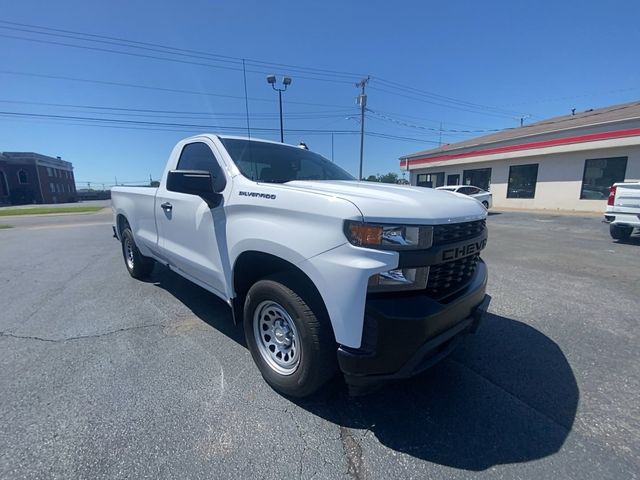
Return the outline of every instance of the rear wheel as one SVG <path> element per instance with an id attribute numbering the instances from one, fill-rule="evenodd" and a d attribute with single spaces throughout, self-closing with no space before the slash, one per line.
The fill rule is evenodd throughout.
<path id="1" fill-rule="evenodd" d="M 126 267 L 130 275 L 134 278 L 139 279 L 145 277 L 150 274 L 154 266 L 154 260 L 151 258 L 143 256 L 136 245 L 130 228 L 127 226 L 122 232 L 122 251 Z"/>
<path id="2" fill-rule="evenodd" d="M 619 240 L 623 240 L 628 239 L 631 235 L 633 231 L 633 227 L 629 227 L 617 225 L 610 225 L 610 234 L 613 239 Z"/>
<path id="3" fill-rule="evenodd" d="M 292 275 L 278 274 L 259 281 L 252 286 L 247 295 L 244 308 L 244 327 L 247 344 L 254 360 L 264 378 L 270 386 L 282 394 L 298 397 L 308 396 L 324 385 L 335 373 L 337 364 L 336 355 L 336 347 L 328 317 L 321 300 L 313 289 L 306 287 L 305 282 L 295 281 Z"/>

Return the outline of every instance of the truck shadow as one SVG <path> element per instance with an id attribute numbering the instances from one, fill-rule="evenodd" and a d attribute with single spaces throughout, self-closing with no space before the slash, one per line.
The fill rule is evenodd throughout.
<path id="1" fill-rule="evenodd" d="M 389 385 L 366 397 L 350 397 L 341 379 L 337 379 L 320 393 L 309 399 L 289 399 L 301 408 L 340 427 L 342 434 L 350 435 L 358 446 L 350 452 L 356 456 L 372 433 L 382 445 L 395 451 L 428 461 L 460 469 L 479 471 L 503 464 L 536 460 L 553 454 L 561 448 L 573 425 L 579 398 L 579 390 L 571 367 L 558 345 L 539 331 L 524 323 L 490 313 L 475 335 L 467 337 L 450 357 L 421 376 Z M 157 267 L 150 280 L 173 295 L 202 320 L 237 343 L 246 346 L 241 326 L 233 324 L 229 308 L 219 299 L 163 267 Z"/>
<path id="2" fill-rule="evenodd" d="M 551 455 L 561 448 L 573 425 L 579 398 L 579 390 L 570 365 L 558 345 L 537 330 L 521 322 L 490 314 L 476 334 L 465 339 L 459 349 L 449 358 L 419 377 L 390 385 L 369 396 L 350 398 L 339 382 L 335 382 L 329 391 L 309 400 L 294 401 L 301 407 L 342 427 L 356 431 L 352 435 L 355 439 L 370 432 L 386 447 L 420 459 L 460 469 L 480 471 L 502 464 L 531 461 Z"/>
<path id="3" fill-rule="evenodd" d="M 626 239 L 622 240 L 617 240 L 612 243 L 616 244 L 637 245 L 640 245 L 640 234 L 635 234 L 630 237 Z"/>
<path id="4" fill-rule="evenodd" d="M 234 325 L 230 307 L 218 297 L 173 272 L 167 267 L 156 264 L 152 274 L 144 280 L 168 292 L 188 308 L 200 319 L 242 346 L 247 347 L 241 325 Z"/>

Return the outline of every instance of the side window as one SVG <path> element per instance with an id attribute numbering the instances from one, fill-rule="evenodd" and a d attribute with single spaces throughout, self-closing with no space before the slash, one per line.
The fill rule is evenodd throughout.
<path id="1" fill-rule="evenodd" d="M 177 170 L 193 170 L 208 171 L 214 179 L 214 184 L 217 191 L 221 191 L 226 186 L 226 180 L 218 162 L 209 146 L 201 142 L 186 144 L 181 153 L 177 166 Z"/>

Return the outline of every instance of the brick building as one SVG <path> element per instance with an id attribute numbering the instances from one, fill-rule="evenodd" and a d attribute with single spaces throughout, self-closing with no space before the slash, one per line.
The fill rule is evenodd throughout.
<path id="1" fill-rule="evenodd" d="M 77 196 L 72 163 L 63 160 L 59 157 L 55 158 L 31 152 L 1 152 L 0 157 L 0 204 L 64 203 L 77 201 Z"/>

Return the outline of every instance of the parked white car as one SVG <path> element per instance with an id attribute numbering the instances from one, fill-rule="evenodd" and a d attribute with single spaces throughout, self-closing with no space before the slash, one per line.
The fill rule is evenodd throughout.
<path id="1" fill-rule="evenodd" d="M 438 190 L 445 190 L 454 192 L 466 195 L 474 198 L 484 205 L 485 209 L 490 209 L 492 206 L 492 194 L 478 187 L 467 185 L 458 185 L 456 186 L 444 186 L 435 188 Z"/>

